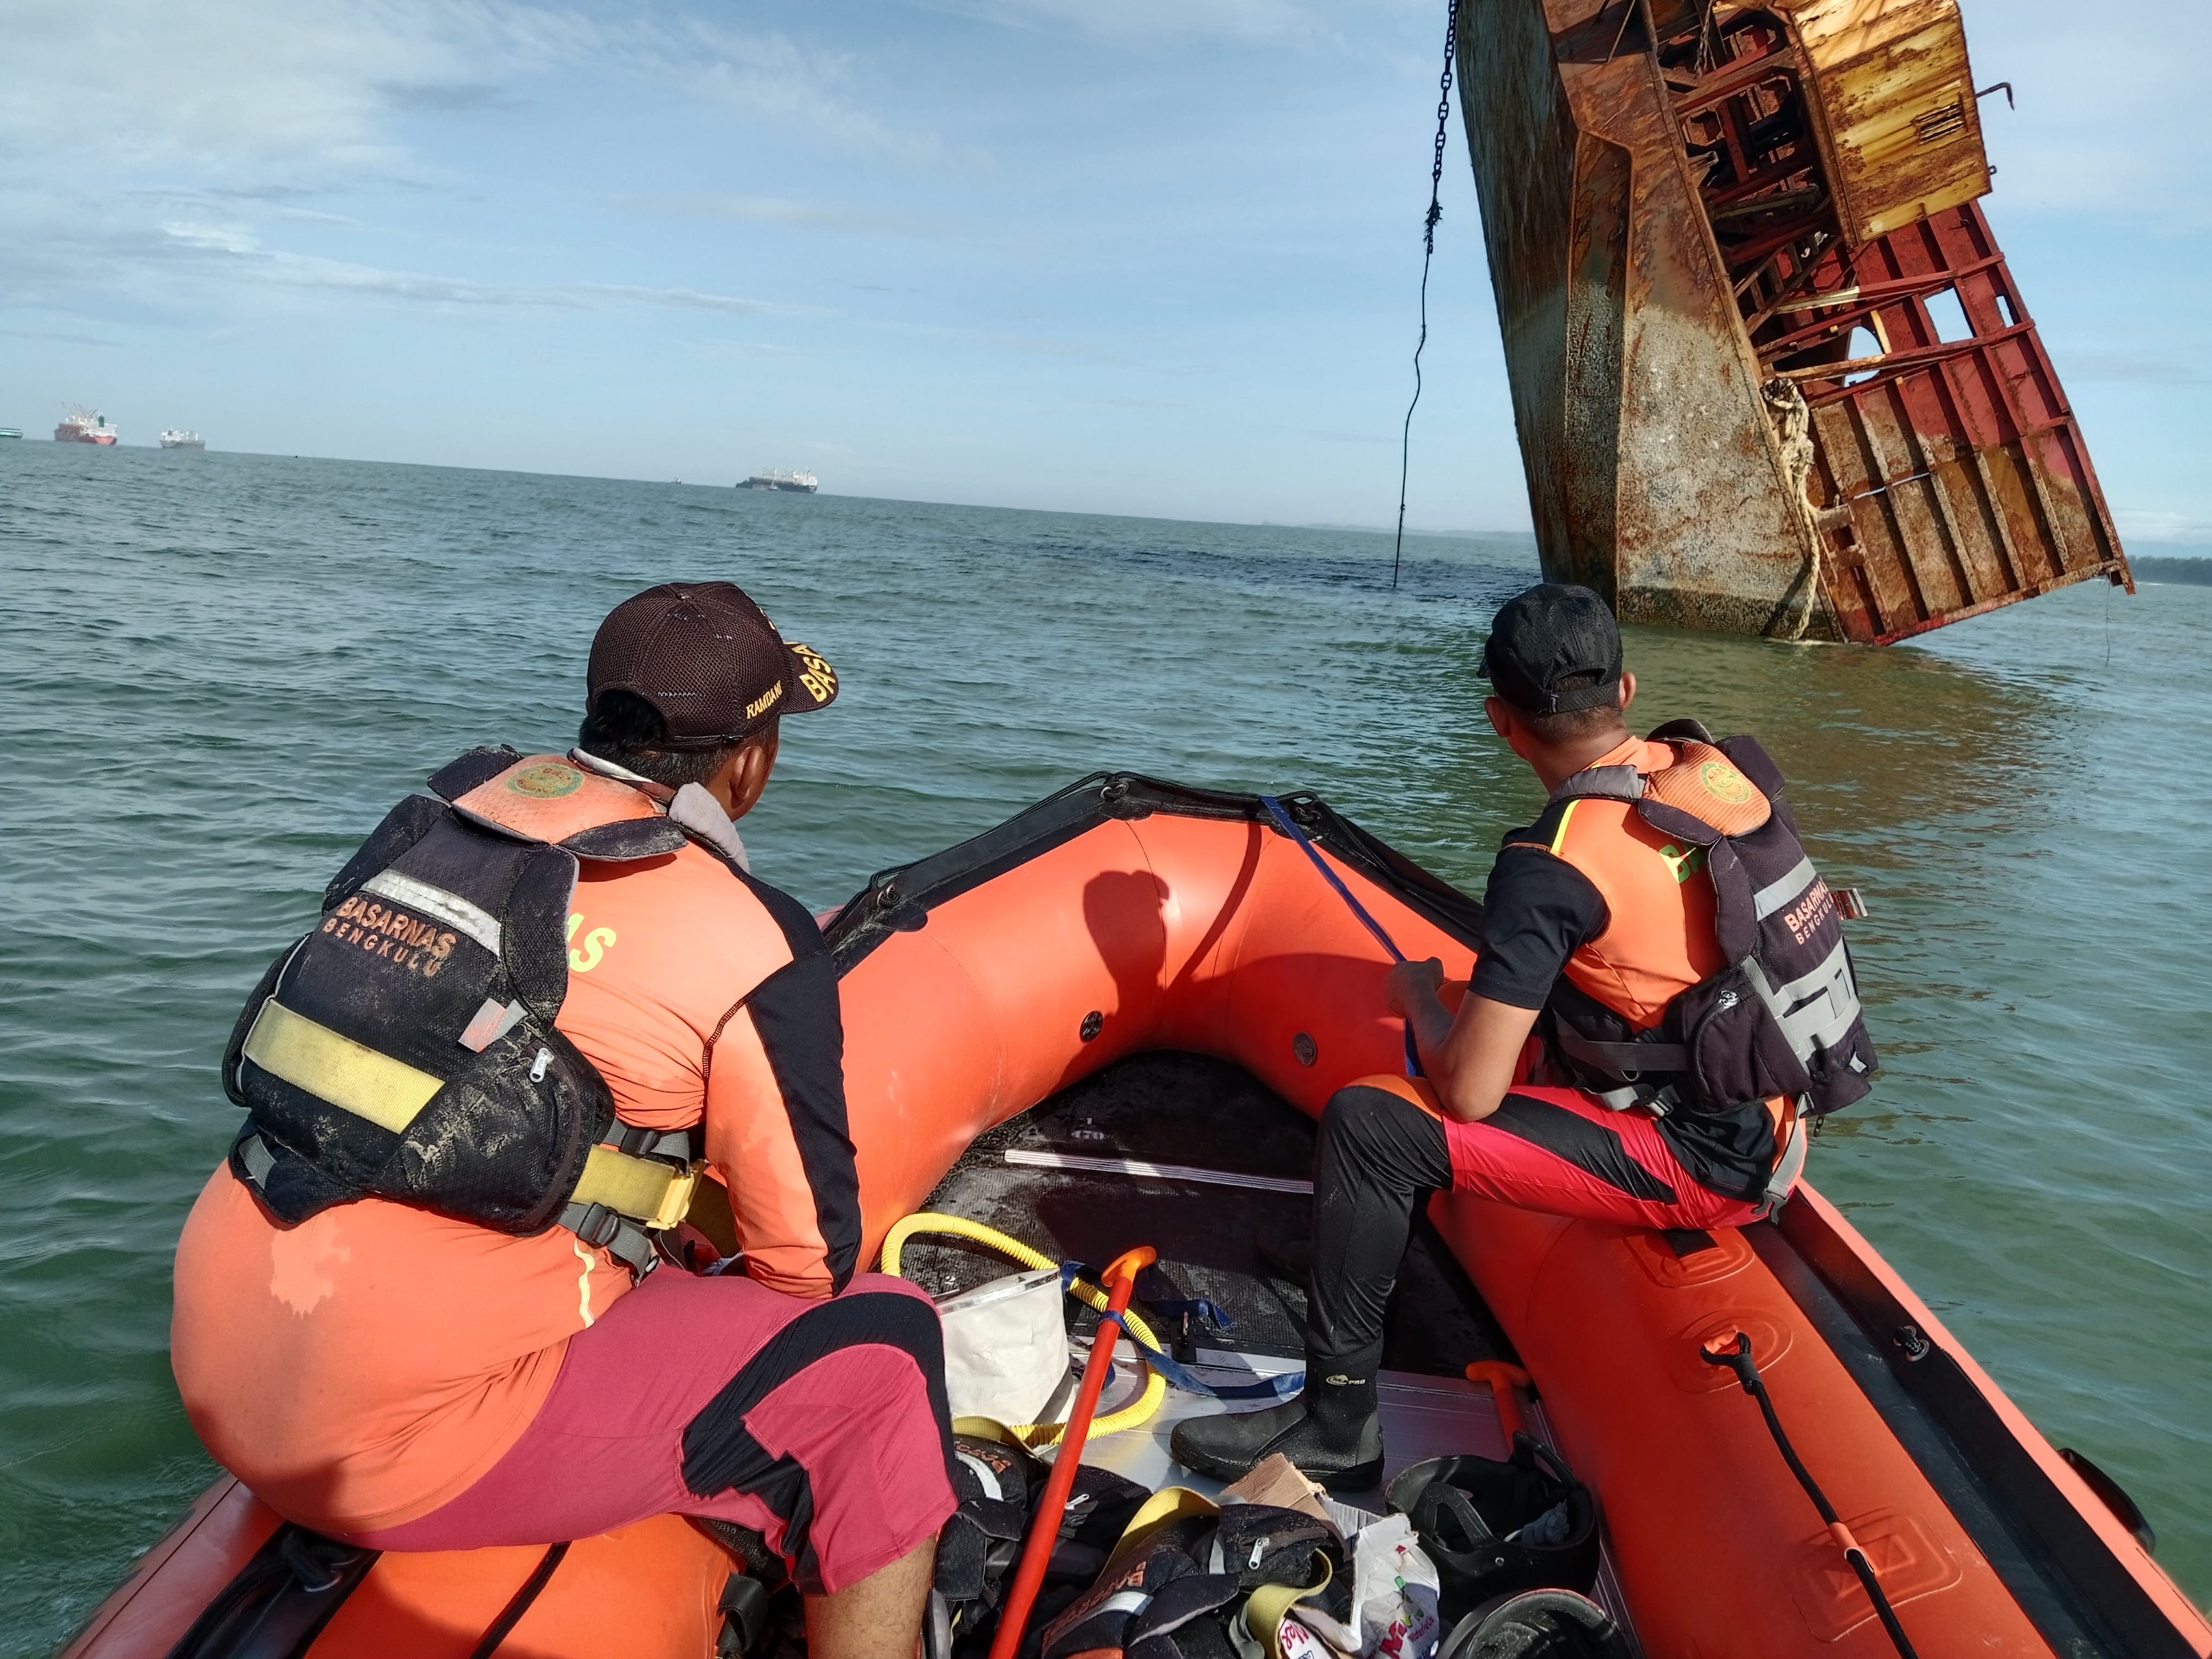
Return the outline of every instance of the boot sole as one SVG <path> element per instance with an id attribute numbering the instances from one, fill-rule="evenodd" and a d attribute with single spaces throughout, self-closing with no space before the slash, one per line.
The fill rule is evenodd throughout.
<path id="1" fill-rule="evenodd" d="M 1316 1474 L 1301 1469 L 1307 1477 L 1330 1492 L 1359 1492 L 1380 1487 L 1385 1461 L 1379 1457 L 1336 1472 Z M 1178 1450 L 1173 1453 L 1176 1462 L 1197 1473 L 1232 1484 L 1250 1472 L 1263 1457 L 1253 1462 L 1241 1465 L 1205 1456 L 1186 1457 Z"/>
<path id="2" fill-rule="evenodd" d="M 1374 1460 L 1332 1474 L 1307 1475 L 1326 1490 L 1334 1492 L 1356 1492 L 1375 1489 L 1380 1486 L 1384 1468 L 1384 1460 L 1379 1456 Z"/>

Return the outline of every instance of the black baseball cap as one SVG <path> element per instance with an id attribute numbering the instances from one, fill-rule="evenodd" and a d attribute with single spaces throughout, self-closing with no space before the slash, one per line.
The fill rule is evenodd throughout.
<path id="1" fill-rule="evenodd" d="M 665 723 L 669 749 L 703 749 L 749 738 L 782 714 L 818 709 L 836 699 L 838 677 L 825 659 L 805 644 L 785 641 L 768 616 L 741 588 L 728 581 L 663 583 L 625 600 L 608 615 L 596 633 L 586 666 L 590 706 L 612 689 L 632 692 L 656 708 Z"/>
<path id="2" fill-rule="evenodd" d="M 1616 702 L 1623 665 L 1623 648 L 1618 624 L 1603 599 L 1589 587 L 1547 582 L 1529 588 L 1508 601 L 1494 616 L 1479 672 L 1492 682 L 1498 696 L 1516 708 L 1536 714 L 1569 713 Z M 1597 677 L 1590 684 L 1561 689 L 1561 682 L 1589 674 Z"/>

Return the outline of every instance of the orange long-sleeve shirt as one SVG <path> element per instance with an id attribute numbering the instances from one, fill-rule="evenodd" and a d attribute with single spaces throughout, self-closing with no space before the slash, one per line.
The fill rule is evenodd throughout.
<path id="1" fill-rule="evenodd" d="M 172 1361 L 189 1416 L 212 1454 L 280 1511 L 307 1525 L 345 1530 L 396 1525 L 428 1513 L 471 1485 L 516 1440 L 552 1387 L 568 1336 L 592 1323 L 632 1284 L 627 1268 L 561 1227 L 522 1239 L 373 1197 L 331 1207 L 289 1229 L 273 1222 L 226 1165 L 216 1170 L 187 1220 L 178 1249 Z M 584 864 L 568 919 L 570 984 L 556 1024 L 602 1072 L 623 1121 L 665 1130 L 705 1123 L 706 1154 L 726 1180 L 749 1274 L 768 1286 L 799 1296 L 825 1297 L 851 1277 L 860 1240 L 857 1182 L 845 1121 L 836 973 L 805 908 L 693 843 L 641 864 Z"/>

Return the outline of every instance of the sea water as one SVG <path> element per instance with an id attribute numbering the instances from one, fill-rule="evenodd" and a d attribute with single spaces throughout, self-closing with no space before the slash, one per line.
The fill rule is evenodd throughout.
<path id="1" fill-rule="evenodd" d="M 557 749 L 573 739 L 591 631 L 613 602 L 658 580 L 732 577 L 843 676 L 832 710 L 787 721 L 778 778 L 743 830 L 757 871 L 818 908 L 1101 767 L 1237 790 L 1309 788 L 1445 878 L 1479 891 L 1499 832 L 1533 816 L 1540 791 L 1486 729 L 1474 667 L 1487 617 L 1535 573 L 1527 538 L 1413 538 L 1395 590 L 1389 538 L 1366 532 L 1191 524 L 426 468 L 21 443 L 0 457 L 0 1652 L 41 1654 L 68 1632 L 215 1473 L 184 1420 L 167 1364 L 171 1252 L 184 1213 L 236 1128 L 215 1068 L 238 1006 L 275 950 L 310 924 L 322 884 L 391 803 L 462 747 L 490 741 Z M 1873 1098 L 1832 1123 L 1809 1170 L 2044 1430 L 2114 1474 L 2157 1526 L 2160 1558 L 2198 1598 L 2212 1596 L 2212 1247 L 2206 1243 L 2212 785 L 2212 589 L 2092 585 L 1875 652 L 1631 629 L 1642 721 L 1686 715 L 1760 735 L 1784 768 L 1814 856 L 1873 907 L 1851 935 L 1885 1069 Z"/>

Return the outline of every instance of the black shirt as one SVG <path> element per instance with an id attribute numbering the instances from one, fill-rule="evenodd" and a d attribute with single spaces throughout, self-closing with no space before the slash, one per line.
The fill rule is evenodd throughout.
<path id="1" fill-rule="evenodd" d="M 1512 1006 L 1533 1010 L 1543 1007 L 1577 948 L 1602 934 L 1610 923 L 1609 909 L 1595 884 L 1566 860 L 1552 854 L 1534 827 L 1510 832 L 1492 866 L 1484 897 L 1481 950 L 1470 983 L 1470 993 Z M 1680 1109 L 1658 1120 L 1658 1128 L 1685 1169 L 1703 1185 L 1729 1194 L 1754 1199 L 1762 1194 L 1777 1152 L 1771 1123 L 1764 1108 L 1754 1103 L 1722 1114 Z"/>

